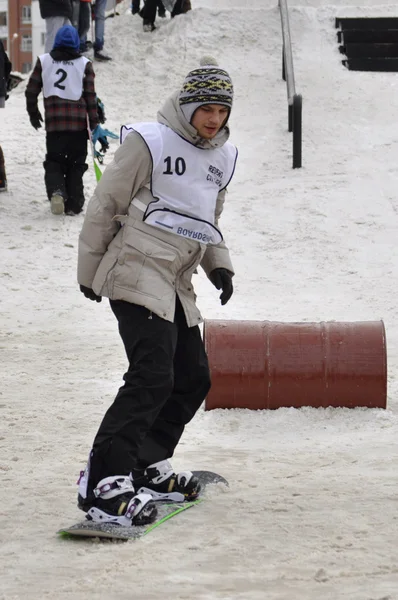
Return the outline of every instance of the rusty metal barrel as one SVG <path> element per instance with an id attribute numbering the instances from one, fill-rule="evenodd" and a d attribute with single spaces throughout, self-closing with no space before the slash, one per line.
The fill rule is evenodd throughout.
<path id="1" fill-rule="evenodd" d="M 276 409 L 282 407 L 354 407 L 387 408 L 387 366 L 385 329 L 383 321 L 348 322 L 290 323 L 263 321 L 243 321 L 205 320 L 203 335 L 212 378 L 212 387 L 205 401 L 205 410 L 221 408 Z"/>

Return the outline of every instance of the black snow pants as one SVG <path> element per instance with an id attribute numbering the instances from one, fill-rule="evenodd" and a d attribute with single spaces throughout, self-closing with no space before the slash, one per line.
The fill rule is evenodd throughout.
<path id="1" fill-rule="evenodd" d="M 141 9 L 140 14 L 144 21 L 144 24 L 154 24 L 156 19 L 156 12 L 158 8 L 159 14 L 164 13 L 165 11 L 163 4 L 160 0 L 145 0 L 144 7 Z"/>
<path id="2" fill-rule="evenodd" d="M 50 200 L 53 193 L 57 191 L 61 193 L 65 201 L 65 212 L 69 210 L 77 214 L 82 210 L 85 200 L 84 195 L 83 176 L 88 167 L 86 163 L 87 151 L 87 141 L 88 135 L 86 130 L 79 131 L 69 131 L 47 132 L 46 136 L 47 148 L 46 158 L 43 164 L 45 172 L 45 183 L 48 199 Z"/>
<path id="3" fill-rule="evenodd" d="M 111 307 L 118 321 L 120 334 L 124 344 L 129 363 L 128 371 L 124 376 L 124 383 L 104 417 L 94 441 L 90 462 L 89 493 L 101 478 L 113 475 L 127 475 L 133 470 L 145 469 L 148 465 L 170 458 L 183 433 L 185 425 L 193 418 L 210 389 L 210 376 L 207 357 L 198 325 L 188 328 L 181 303 L 177 297 L 174 323 L 167 321 L 149 312 L 146 308 L 123 301 L 110 301 Z"/>

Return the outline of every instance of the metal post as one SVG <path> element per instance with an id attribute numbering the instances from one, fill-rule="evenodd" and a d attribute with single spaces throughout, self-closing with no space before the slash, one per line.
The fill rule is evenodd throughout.
<path id="1" fill-rule="evenodd" d="M 12 37 L 10 45 L 10 62 L 11 62 L 13 66 L 12 66 L 13 70 L 18 70 L 15 65 L 13 65 L 14 59 L 15 61 L 14 52 L 14 44 L 15 40 L 19 37 L 18 33 L 15 32 Z"/>
<path id="2" fill-rule="evenodd" d="M 295 95 L 293 101 L 293 164 L 293 168 L 301 168 L 302 164 L 302 99 L 301 95 Z"/>

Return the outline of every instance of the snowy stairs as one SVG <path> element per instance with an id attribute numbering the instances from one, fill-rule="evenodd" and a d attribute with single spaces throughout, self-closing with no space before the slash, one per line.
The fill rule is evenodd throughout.
<path id="1" fill-rule="evenodd" d="M 335 25 L 338 29 L 337 38 L 340 52 L 348 57 L 341 62 L 349 69 L 357 71 L 398 71 L 398 18 L 392 17 L 384 17 L 382 18 L 336 18 Z"/>

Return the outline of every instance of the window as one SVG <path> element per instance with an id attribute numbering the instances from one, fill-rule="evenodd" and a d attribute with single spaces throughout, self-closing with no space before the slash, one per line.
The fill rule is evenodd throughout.
<path id="1" fill-rule="evenodd" d="M 26 52 L 31 52 L 32 50 L 32 36 L 30 35 L 24 35 L 22 36 L 21 47 L 21 51 Z"/>
<path id="2" fill-rule="evenodd" d="M 25 74 L 32 70 L 32 63 L 23 63 L 22 68 L 22 73 Z"/>
<path id="3" fill-rule="evenodd" d="M 7 26 L 7 12 L 0 12 L 0 27 L 5 26 Z"/>
<path id="4" fill-rule="evenodd" d="M 31 23 L 32 19 L 31 18 L 31 6 L 22 6 L 22 23 Z"/>

